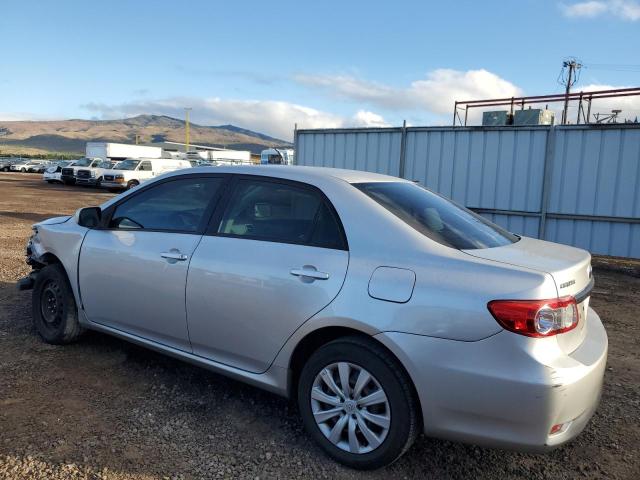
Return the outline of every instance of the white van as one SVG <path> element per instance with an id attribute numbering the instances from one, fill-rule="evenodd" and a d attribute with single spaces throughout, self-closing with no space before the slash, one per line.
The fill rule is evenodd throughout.
<path id="1" fill-rule="evenodd" d="M 145 181 L 169 171 L 178 170 L 184 168 L 191 168 L 191 164 L 188 160 L 156 158 L 141 158 L 139 159 L 126 159 L 118 163 L 117 169 L 106 171 L 103 175 L 101 187 L 106 188 L 112 191 L 126 190 L 134 187 Z"/>

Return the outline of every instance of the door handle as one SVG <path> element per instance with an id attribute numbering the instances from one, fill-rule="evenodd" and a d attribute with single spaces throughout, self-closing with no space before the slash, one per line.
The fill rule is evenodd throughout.
<path id="1" fill-rule="evenodd" d="M 320 280 L 325 280 L 329 279 L 330 275 L 325 272 L 320 272 L 315 269 L 305 268 L 300 269 L 294 269 L 290 270 L 290 274 L 295 276 L 302 277 L 310 278 Z"/>
<path id="2" fill-rule="evenodd" d="M 186 256 L 188 255 L 183 254 L 178 251 L 171 251 L 167 252 L 163 252 L 159 255 L 163 258 L 171 260 L 180 261 L 186 261 L 188 257 Z"/>

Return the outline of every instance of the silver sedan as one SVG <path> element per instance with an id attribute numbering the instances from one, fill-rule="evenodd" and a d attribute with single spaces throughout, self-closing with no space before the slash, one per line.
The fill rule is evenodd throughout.
<path id="1" fill-rule="evenodd" d="M 32 274 L 20 282 L 21 288 L 33 288 L 33 319 L 43 340 L 59 344 L 74 341 L 85 328 L 106 332 L 297 400 L 305 429 L 331 457 L 351 467 L 369 469 L 387 465 L 406 452 L 419 433 L 485 445 L 541 451 L 561 445 L 580 433 L 598 405 L 607 355 L 607 336 L 598 315 L 588 305 L 593 282 L 589 253 L 579 249 L 515 235 L 409 180 L 356 171 L 282 166 L 191 168 L 166 174 L 98 206 L 81 209 L 72 217 L 58 217 L 36 224 L 27 249 Z"/>

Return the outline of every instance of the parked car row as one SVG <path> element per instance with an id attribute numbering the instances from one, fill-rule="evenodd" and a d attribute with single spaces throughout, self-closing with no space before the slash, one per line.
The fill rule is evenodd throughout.
<path id="1" fill-rule="evenodd" d="M 126 159 L 119 161 L 105 160 L 101 158 L 83 158 L 75 161 L 59 162 L 46 169 L 42 178 L 49 183 L 63 183 L 67 185 L 80 185 L 100 187 L 115 191 L 127 190 L 165 172 L 192 167 L 192 163 L 188 160 L 144 158 L 136 159 Z"/>
<path id="2" fill-rule="evenodd" d="M 25 173 L 43 173 L 53 162 L 41 159 L 25 159 L 5 158 L 0 160 L 0 171 L 7 172 L 11 171 Z"/>

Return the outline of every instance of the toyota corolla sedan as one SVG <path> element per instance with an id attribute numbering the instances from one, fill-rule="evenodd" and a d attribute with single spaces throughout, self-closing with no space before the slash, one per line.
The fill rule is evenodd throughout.
<path id="1" fill-rule="evenodd" d="M 369 469 L 387 465 L 405 453 L 419 433 L 495 447 L 543 451 L 563 444 L 580 434 L 598 406 L 609 343 L 600 318 L 588 305 L 593 282 L 589 253 L 584 250 L 515 235 L 411 181 L 366 172 L 289 166 L 240 167 L 198 168 L 168 173 L 97 206 L 80 209 L 73 217 L 58 217 L 36 224 L 26 252 L 34 271 L 18 285 L 24 289 L 33 288 L 33 318 L 37 332 L 47 343 L 62 344 L 75 340 L 84 329 L 98 330 L 140 344 L 296 400 L 307 431 L 331 457 L 351 467 Z"/>

